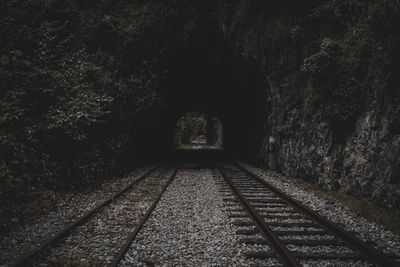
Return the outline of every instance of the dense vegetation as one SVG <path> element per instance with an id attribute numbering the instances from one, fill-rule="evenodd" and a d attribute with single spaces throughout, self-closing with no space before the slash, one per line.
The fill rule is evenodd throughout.
<path id="1" fill-rule="evenodd" d="M 316 107 L 330 103 L 327 107 L 327 116 L 343 121 L 352 117 L 352 113 L 359 107 L 351 101 L 362 102 L 357 96 L 366 95 L 371 88 L 374 82 L 385 80 L 385 87 L 380 84 L 374 86 L 390 88 L 395 96 L 396 81 L 397 81 L 400 51 L 400 41 L 398 29 L 400 25 L 399 13 L 400 5 L 398 1 L 359 1 L 355 0 L 349 1 L 332 0 L 328 1 L 226 1 L 222 7 L 222 13 L 230 15 L 229 19 L 233 27 L 229 29 L 230 36 L 240 38 L 240 34 L 248 33 L 246 46 L 242 43 L 241 49 L 246 48 L 245 55 L 254 61 L 268 60 L 267 65 L 279 64 L 279 68 L 268 72 L 290 81 L 282 81 L 287 92 L 297 87 L 293 83 L 306 78 L 311 77 L 310 91 L 305 97 L 308 102 Z M 304 73 L 301 78 L 288 77 L 289 72 L 293 75 L 294 72 Z M 374 81 L 368 80 L 373 75 Z"/>
<path id="2" fill-rule="evenodd" d="M 0 80 L 0 195 L 4 199 L 33 190 L 38 186 L 65 187 L 75 183 L 122 173 L 136 164 L 134 138 L 137 125 L 152 124 L 163 107 L 163 93 L 161 85 L 168 72 L 167 62 L 176 49 L 186 43 L 197 15 L 190 8 L 174 1 L 74 1 L 55 0 L 23 1 L 1 1 Z"/>
<path id="3" fill-rule="evenodd" d="M 364 1 L 353 0 L 347 1 L 337 0 L 315 1 L 274 1 L 240 0 L 238 1 L 221 1 L 222 27 L 228 37 L 238 48 L 250 64 L 256 64 L 263 68 L 270 80 L 277 81 L 282 89 L 282 95 L 285 107 L 292 108 L 296 106 L 304 110 L 309 114 L 318 113 L 331 122 L 333 127 L 348 126 L 354 125 L 357 115 L 369 105 L 374 104 L 369 102 L 375 94 L 385 94 L 395 102 L 399 101 L 400 33 L 400 2 L 391 0 L 380 1 L 376 0 Z M 392 125 L 393 133 L 397 133 L 399 125 Z"/>

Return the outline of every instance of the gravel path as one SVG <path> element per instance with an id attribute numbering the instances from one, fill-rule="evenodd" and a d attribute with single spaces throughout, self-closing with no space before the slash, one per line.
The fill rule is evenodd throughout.
<path id="1" fill-rule="evenodd" d="M 249 259 L 245 257 L 245 253 L 257 251 L 269 252 L 271 248 L 267 245 L 249 245 L 239 241 L 242 237 L 236 233 L 241 230 L 254 230 L 254 226 L 235 226 L 236 220 L 230 217 L 230 209 L 238 209 L 242 207 L 233 201 L 231 206 L 226 199 L 231 198 L 235 201 L 223 179 L 218 172 L 207 169 L 194 170 L 186 169 L 179 171 L 177 176 L 165 193 L 141 231 L 131 245 L 119 266 L 142 266 L 146 264 L 154 264 L 158 266 L 265 266 L 280 265 L 279 260 L 272 258 L 268 260 Z M 260 233 L 252 236 L 261 238 Z"/>
<path id="2" fill-rule="evenodd" d="M 4 236 L 0 242 L 0 262 L 1 266 L 14 262 L 20 256 L 27 251 L 31 250 L 43 240 L 49 237 L 63 228 L 63 226 L 82 215 L 93 207 L 124 187 L 127 184 L 137 179 L 144 173 L 152 168 L 152 166 L 145 167 L 136 169 L 124 178 L 113 178 L 106 182 L 97 190 L 90 193 L 75 193 L 68 202 L 62 202 L 56 209 L 45 216 L 39 217 L 33 220 L 33 224 L 17 226 L 13 231 Z"/>
<path id="3" fill-rule="evenodd" d="M 347 208 L 342 206 L 339 202 L 333 202 L 316 195 L 312 192 L 303 188 L 286 177 L 273 171 L 264 170 L 242 162 L 240 164 L 269 183 L 278 188 L 295 199 L 303 203 L 322 215 L 334 222 L 341 224 L 346 230 L 353 232 L 361 239 L 372 244 L 377 248 L 389 254 L 400 256 L 400 234 L 386 230 L 383 226 L 370 221 L 365 218 L 355 214 Z M 308 266 L 318 266 L 321 264 L 314 261 L 301 262 Z M 328 266 L 338 266 L 333 262 L 324 262 Z"/>
<path id="4" fill-rule="evenodd" d="M 146 261 L 165 266 L 200 266 L 204 264 L 215 266 L 239 263 L 244 260 L 240 258 L 240 247 L 236 239 L 235 234 L 229 223 L 229 219 L 223 209 L 223 202 L 210 170 L 205 169 L 195 170 L 184 169 L 178 172 L 177 176 L 165 193 L 136 239 L 132 244 L 120 265 L 125 266 L 142 266 Z"/>

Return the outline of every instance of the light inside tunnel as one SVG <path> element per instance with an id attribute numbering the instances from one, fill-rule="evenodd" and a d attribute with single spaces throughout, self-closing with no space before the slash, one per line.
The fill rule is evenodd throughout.
<path id="1" fill-rule="evenodd" d="M 175 150 L 223 150 L 223 128 L 219 119 L 208 112 L 202 111 L 195 111 L 193 112 L 188 112 L 178 120 L 175 131 L 173 144 Z"/>

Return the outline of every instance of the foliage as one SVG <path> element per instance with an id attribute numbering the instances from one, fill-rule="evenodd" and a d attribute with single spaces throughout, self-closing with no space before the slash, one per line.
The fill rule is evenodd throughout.
<path id="1" fill-rule="evenodd" d="M 80 88 L 80 89 L 76 96 L 68 101 L 65 101 L 59 105 L 52 108 L 46 116 L 48 120 L 48 130 L 54 130 L 62 132 L 76 141 L 85 140 L 89 139 L 84 129 L 87 127 L 92 127 L 105 122 L 104 116 L 112 112 L 106 107 L 111 105 L 113 98 L 111 97 L 97 95 L 93 92 L 89 91 L 85 91 Z"/>
<path id="2" fill-rule="evenodd" d="M 325 117 L 331 120 L 335 124 L 345 123 L 355 119 L 361 103 L 362 89 L 360 83 L 357 79 L 351 72 L 347 72 L 347 63 L 344 58 L 344 52 L 341 44 L 326 37 L 322 42 L 320 50 L 316 53 L 306 58 L 303 65 L 301 66 L 301 70 L 309 74 L 312 80 L 312 91 L 307 104 L 312 105 L 311 112 L 315 111 L 315 109 L 322 110 Z"/>
<path id="3" fill-rule="evenodd" d="M 193 14 L 190 7 L 183 6 L 174 1 L 116 1 L 107 0 L 97 1 L 55 0 L 21 1 L 2 1 L 0 39 L 0 161 L 1 200 L 23 196 L 38 186 L 65 187 L 117 174 L 138 163 L 131 154 L 139 153 L 132 141 L 134 134 L 132 130 L 137 121 L 146 121 L 147 114 L 161 112 L 164 104 L 162 86 L 168 70 L 168 59 L 176 46 L 182 46 L 190 32 Z"/>
<path id="4" fill-rule="evenodd" d="M 322 41 L 320 50 L 316 53 L 304 59 L 304 63 L 301 69 L 306 72 L 313 76 L 314 79 L 323 80 L 321 79 L 325 78 L 320 76 L 335 75 L 340 68 L 343 63 L 343 55 L 341 47 L 336 43 L 328 38 L 326 38 Z"/>
<path id="5" fill-rule="evenodd" d="M 354 126 L 358 114 L 379 95 L 378 99 L 386 99 L 393 104 L 400 95 L 398 89 L 399 77 L 400 35 L 398 29 L 400 25 L 400 1 L 390 0 L 380 1 L 376 0 L 368 1 L 353 0 L 349 1 L 334 0 L 314 1 L 273 1 L 237 0 L 235 1 L 221 1 L 221 13 L 224 17 L 220 21 L 226 31 L 226 36 L 246 59 L 251 64 L 255 63 L 264 70 L 270 81 L 275 81 L 281 89 L 280 106 L 288 110 L 300 108 L 305 116 L 315 115 L 329 122 L 337 134 L 344 124 L 350 129 Z"/>

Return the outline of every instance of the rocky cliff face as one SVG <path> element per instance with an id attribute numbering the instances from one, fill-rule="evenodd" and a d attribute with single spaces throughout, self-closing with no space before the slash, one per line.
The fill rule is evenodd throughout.
<path id="1" fill-rule="evenodd" d="M 315 115 L 310 119 L 296 109 L 290 110 L 284 119 L 276 118 L 277 113 L 272 113 L 268 118 L 264 143 L 260 150 L 260 161 L 270 168 L 280 170 L 287 175 L 306 179 L 316 182 L 326 188 L 333 190 L 338 190 L 346 193 L 371 199 L 391 208 L 397 208 L 400 195 L 399 176 L 399 148 L 400 136 L 391 134 L 389 130 L 390 121 L 394 120 L 393 115 L 390 111 L 395 107 L 391 106 L 382 107 L 376 106 L 363 112 L 357 119 L 354 130 L 346 136 L 342 143 L 336 143 L 335 134 L 329 123 Z"/>
<path id="2" fill-rule="evenodd" d="M 400 36 L 392 28 L 399 23 L 400 7 L 396 1 L 371 1 L 365 5 L 352 0 L 345 3 L 338 1 L 311 1 L 307 4 L 298 4 L 293 1 L 282 1 L 278 4 L 244 1 L 220 1 L 219 12 L 219 26 L 225 41 L 251 65 L 256 65 L 264 74 L 264 88 L 256 88 L 267 92 L 265 103 L 264 137 L 259 152 L 259 160 L 262 165 L 282 172 L 287 175 L 313 181 L 326 188 L 366 198 L 389 208 L 400 209 L 400 141 L 399 122 L 400 114 L 398 74 Z"/>

